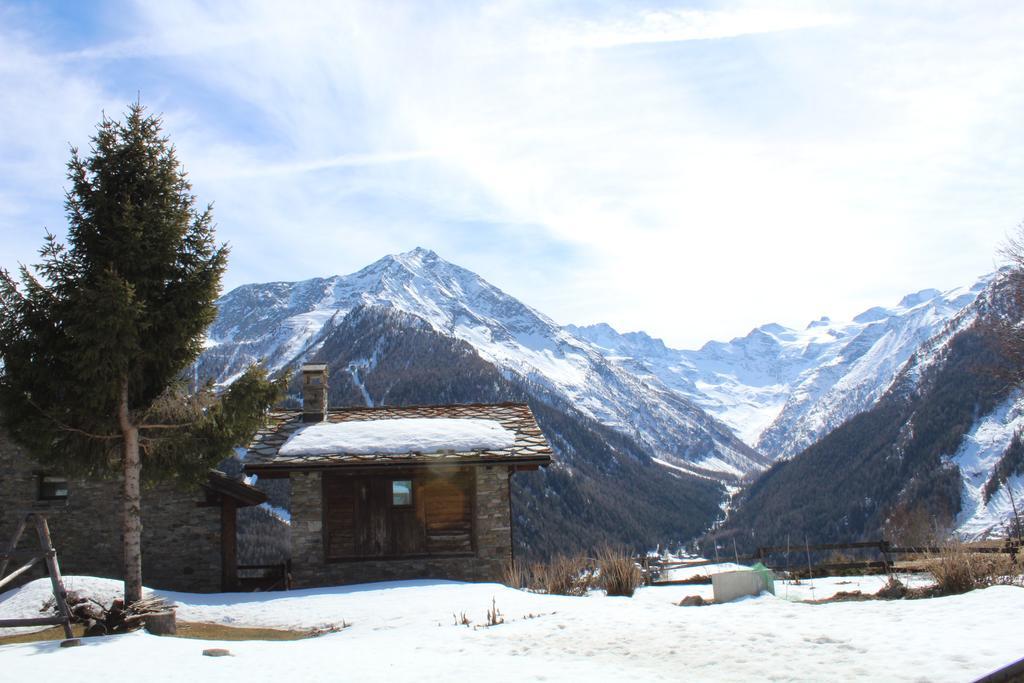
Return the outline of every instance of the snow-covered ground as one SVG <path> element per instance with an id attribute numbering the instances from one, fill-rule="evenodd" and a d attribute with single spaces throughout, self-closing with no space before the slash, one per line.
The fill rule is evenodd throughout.
<path id="1" fill-rule="evenodd" d="M 806 680 L 969 681 L 1021 657 L 1018 626 L 1024 609 L 1024 589 L 1000 586 L 959 596 L 911 601 L 874 601 L 812 605 L 767 595 L 721 605 L 679 608 L 673 603 L 711 587 L 687 586 L 643 588 L 632 598 L 607 597 L 600 593 L 581 598 L 526 593 L 495 584 L 469 584 L 440 581 L 408 581 L 274 593 L 205 595 L 161 593 L 179 605 L 179 619 L 247 626 L 306 628 L 346 622 L 349 628 L 316 638 L 289 642 L 215 642 L 150 636 L 141 632 L 112 638 L 85 639 L 82 647 L 61 650 L 55 642 L 0 646 L 0 670 L 8 681 L 76 676 L 91 670 L 113 681 L 318 680 L 695 680 L 699 681 Z M 49 590 L 44 580 L 0 596 L 0 617 L 27 616 L 35 612 Z M 831 590 L 872 590 L 874 578 L 868 587 L 863 578 L 814 580 L 806 586 L 822 590 L 816 599 Z M 71 576 L 68 587 L 108 596 L 117 595 L 119 584 L 105 580 Z M 228 647 L 233 657 L 209 658 L 200 654 L 205 647 Z M 506 622 L 484 628 L 493 600 Z M 477 628 L 455 625 L 463 612 Z"/>

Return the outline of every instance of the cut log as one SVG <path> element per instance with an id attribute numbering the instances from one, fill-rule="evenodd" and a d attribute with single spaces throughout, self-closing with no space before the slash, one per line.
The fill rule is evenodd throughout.
<path id="1" fill-rule="evenodd" d="M 151 613 L 144 615 L 143 625 L 146 631 L 154 635 L 176 635 L 176 613 L 173 609 L 167 611 Z"/>

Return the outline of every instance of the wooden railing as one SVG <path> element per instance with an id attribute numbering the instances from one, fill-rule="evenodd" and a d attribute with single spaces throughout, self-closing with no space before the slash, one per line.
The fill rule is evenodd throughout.
<path id="1" fill-rule="evenodd" d="M 258 591 L 291 590 L 291 559 L 282 563 L 272 564 L 266 564 L 238 565 L 238 575 L 236 580 L 239 591 Z M 242 571 L 259 572 L 258 576 L 242 576 Z"/>
<path id="2" fill-rule="evenodd" d="M 647 584 L 670 585 L 693 583 L 692 579 L 682 580 L 659 580 L 659 576 L 674 569 L 695 568 L 726 563 L 742 564 L 759 562 L 774 570 L 788 570 L 795 569 L 802 575 L 805 570 L 808 576 L 823 575 L 828 571 L 862 569 L 877 569 L 889 574 L 896 569 L 891 556 L 908 554 L 925 555 L 938 554 L 949 548 L 941 546 L 894 546 L 884 539 L 880 540 L 780 546 L 761 546 L 752 554 L 740 555 L 735 551 L 715 559 L 692 562 L 682 561 L 666 562 L 654 557 L 643 556 L 637 561 L 642 566 Z M 812 562 L 812 555 L 826 551 L 849 550 L 861 551 L 876 549 L 881 557 L 876 560 L 854 560 L 834 562 Z M 1008 539 L 998 546 L 964 546 L 968 551 L 974 553 L 1003 553 L 1015 558 L 1021 549 L 1021 541 L 1013 539 Z M 782 563 L 771 561 L 781 555 L 787 555 L 787 561 Z M 795 562 L 788 562 L 794 555 L 798 558 Z"/>

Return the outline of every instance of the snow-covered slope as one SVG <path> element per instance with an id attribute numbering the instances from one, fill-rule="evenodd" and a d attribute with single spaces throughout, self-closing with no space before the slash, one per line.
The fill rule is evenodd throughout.
<path id="1" fill-rule="evenodd" d="M 941 292 L 930 288 L 907 296 L 892 308 L 873 307 L 845 323 L 823 318 L 798 331 L 772 323 L 753 329 L 747 336 L 726 342 L 711 341 L 698 350 L 675 350 L 641 332 L 620 334 L 606 324 L 566 328 L 598 347 L 607 357 L 655 377 L 732 428 L 740 438 L 771 458 L 793 456 L 855 414 L 869 408 L 885 393 L 902 365 L 991 282 L 991 274 L 970 287 Z"/>
<path id="2" fill-rule="evenodd" d="M 227 383 L 250 363 L 263 357 L 272 371 L 312 356 L 346 314 L 362 305 L 394 309 L 424 319 L 435 331 L 467 342 L 486 360 L 535 389 L 537 395 L 565 400 L 595 420 L 631 435 L 651 449 L 653 455 L 680 466 L 732 476 L 745 474 L 764 465 L 765 460 L 680 392 L 672 391 L 656 374 L 635 372 L 631 365 L 607 358 L 599 349 L 465 269 L 440 259 L 433 251 L 418 248 L 410 252 L 386 257 L 354 274 L 289 283 L 254 284 L 237 288 L 218 301 L 220 313 L 212 328 L 200 365 L 220 382 Z"/>
<path id="3" fill-rule="evenodd" d="M 993 412 L 980 418 L 964 439 L 957 453 L 951 459 L 960 469 L 962 484 L 961 510 L 956 522 L 956 532 L 966 539 L 981 539 L 1006 536 L 1004 525 L 1016 514 L 1024 513 L 1024 474 L 1013 473 L 987 497 L 986 488 L 991 481 L 999 463 L 1010 448 L 1015 436 L 1024 430 L 1024 394 L 1018 391 L 1014 393 Z"/>

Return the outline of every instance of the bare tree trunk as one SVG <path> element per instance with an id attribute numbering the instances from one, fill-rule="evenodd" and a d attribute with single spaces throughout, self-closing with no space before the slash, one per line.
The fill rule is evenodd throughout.
<path id="1" fill-rule="evenodd" d="M 142 564 L 141 541 L 142 530 L 141 513 L 140 486 L 141 465 L 139 451 L 138 427 L 131 422 L 129 413 L 127 380 L 122 385 L 121 395 L 118 410 L 118 418 L 123 437 L 123 473 L 124 477 L 122 526 L 124 559 L 124 597 L 126 605 L 136 602 L 142 598 Z"/>

